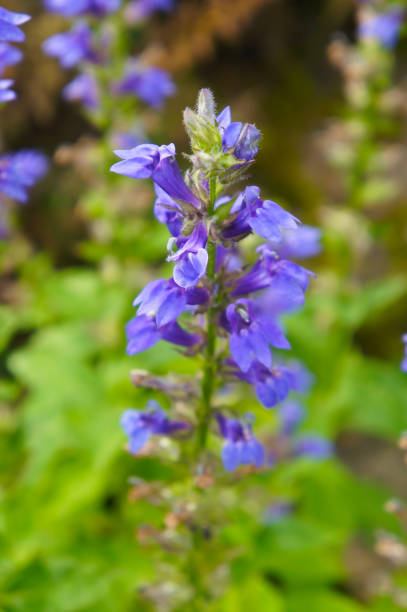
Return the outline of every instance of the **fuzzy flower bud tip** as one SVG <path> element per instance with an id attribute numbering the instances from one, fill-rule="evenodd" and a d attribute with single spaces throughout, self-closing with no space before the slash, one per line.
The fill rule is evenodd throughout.
<path id="1" fill-rule="evenodd" d="M 215 125 L 215 102 L 214 97 L 212 93 L 209 89 L 202 89 L 199 93 L 198 98 L 197 109 L 197 113 L 199 117 L 205 120 L 210 124 Z"/>
<path id="2" fill-rule="evenodd" d="M 0 41 L 13 42 L 23 42 L 25 39 L 25 34 L 20 30 L 19 26 L 22 25 L 31 19 L 30 15 L 10 11 L 0 6 Z"/>

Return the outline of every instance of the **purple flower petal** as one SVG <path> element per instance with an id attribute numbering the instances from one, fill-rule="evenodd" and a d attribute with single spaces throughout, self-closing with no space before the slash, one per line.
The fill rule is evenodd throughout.
<path id="1" fill-rule="evenodd" d="M 186 294 L 175 289 L 171 291 L 169 291 L 165 300 L 160 306 L 157 311 L 156 320 L 158 327 L 162 327 L 174 321 L 184 312 L 186 305 Z"/>

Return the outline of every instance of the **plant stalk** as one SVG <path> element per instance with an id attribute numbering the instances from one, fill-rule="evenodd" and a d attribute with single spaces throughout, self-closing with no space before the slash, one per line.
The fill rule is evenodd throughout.
<path id="1" fill-rule="evenodd" d="M 205 448 L 212 412 L 212 398 L 214 390 L 216 375 L 215 353 L 216 345 L 216 332 L 215 317 L 216 309 L 213 303 L 213 293 L 216 271 L 216 245 L 209 234 L 207 245 L 208 257 L 207 276 L 211 285 L 211 305 L 207 313 L 207 340 L 203 370 L 203 375 L 201 387 L 201 403 L 198 415 L 197 444 L 197 453 L 201 452 Z M 208 217 L 213 216 L 216 197 L 216 177 L 209 180 L 210 196 L 208 210 Z"/>

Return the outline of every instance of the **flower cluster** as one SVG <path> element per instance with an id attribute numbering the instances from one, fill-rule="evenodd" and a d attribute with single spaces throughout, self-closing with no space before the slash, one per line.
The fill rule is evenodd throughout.
<path id="1" fill-rule="evenodd" d="M 217 392 L 234 382 L 244 381 L 253 386 L 260 404 L 270 409 L 285 400 L 292 390 L 301 392 L 309 386 L 309 376 L 299 363 L 278 358 L 274 350 L 285 351 L 291 349 L 280 320 L 280 315 L 302 306 L 312 272 L 288 258 L 305 256 L 319 252 L 320 231 L 301 225 L 300 221 L 273 201 L 262 198 L 258 186 L 250 186 L 234 193 L 231 186 L 253 162 L 258 150 L 260 133 L 254 125 L 232 121 L 229 106 L 216 116 L 212 94 L 206 89 L 199 94 L 197 112 L 186 109 L 184 117 L 192 148 L 191 166 L 183 176 L 176 159 L 175 146 L 146 144 L 115 152 L 121 160 L 112 166 L 112 172 L 136 179 L 152 178 L 157 196 L 154 210 L 158 221 L 166 224 L 171 235 L 167 247 L 167 260 L 174 265 L 172 278 L 154 280 L 145 287 L 133 302 L 138 311 L 126 327 L 128 355 L 134 355 L 164 340 L 183 348 L 188 355 L 202 354 L 204 363 L 199 404 L 188 425 L 191 432 L 195 427 L 198 450 L 205 448 L 208 432 L 215 428 L 224 442 L 222 456 L 225 468 L 232 471 L 240 464 L 264 465 L 265 451 L 253 433 L 251 417 L 242 418 L 218 405 Z M 266 241 L 255 248 L 253 264 L 244 263 L 246 254 L 241 243 L 251 233 Z"/>
<path id="2" fill-rule="evenodd" d="M 22 203 L 26 202 L 28 198 L 28 189 L 34 185 L 45 173 L 48 165 L 45 156 L 35 151 L 29 150 L 24 150 L 19 152 L 0 155 L 0 235 L 3 239 L 7 234 L 7 198 Z M 3 72 L 6 67 L 17 63 L 23 58 L 20 50 L 9 44 L 11 42 L 21 42 L 25 40 L 25 36 L 19 26 L 25 23 L 30 19 L 29 15 L 12 12 L 0 7 L 0 71 Z M 16 98 L 15 92 L 10 89 L 14 82 L 10 79 L 0 79 L 0 102 L 6 102 Z"/>
<path id="3" fill-rule="evenodd" d="M 46 54 L 59 60 L 62 67 L 68 69 L 80 66 L 81 72 L 63 89 L 63 96 L 66 100 L 81 103 L 90 111 L 99 111 L 105 100 L 114 97 L 130 96 L 154 108 L 162 106 L 166 98 L 174 93 L 175 88 L 168 73 L 160 69 L 144 65 L 140 61 L 123 58 L 123 65 L 119 69 L 116 55 L 114 67 L 111 59 L 116 40 L 120 33 L 114 31 L 114 27 L 104 28 L 103 19 L 107 14 L 118 12 L 121 7 L 121 0 L 45 0 L 45 7 L 49 10 L 73 18 L 79 18 L 68 31 L 56 34 L 44 41 L 43 49 Z M 146 15 L 156 9 L 147 10 L 152 3 L 139 2 L 137 5 L 142 14 Z M 169 9 L 171 4 L 167 3 L 163 8 Z M 130 9 L 132 5 L 127 5 L 126 12 Z M 118 72 L 123 75 L 117 79 Z M 98 66 L 102 72 L 98 74 Z"/>
<path id="4" fill-rule="evenodd" d="M 2 74 L 8 66 L 17 64 L 22 59 L 22 54 L 20 50 L 9 44 L 11 42 L 23 42 L 25 39 L 25 35 L 19 27 L 30 19 L 29 15 L 13 12 L 0 6 L 0 73 Z M 0 103 L 10 101 L 16 99 L 16 94 L 11 88 L 14 82 L 12 79 L 6 79 L 0 78 Z"/>
<path id="5" fill-rule="evenodd" d="M 46 157 L 38 152 L 31 150 L 23 150 L 16 153 L 9 153 L 0 156 L 0 192 L 12 199 L 24 204 L 28 199 L 28 189 L 34 185 L 46 172 L 48 166 Z"/>

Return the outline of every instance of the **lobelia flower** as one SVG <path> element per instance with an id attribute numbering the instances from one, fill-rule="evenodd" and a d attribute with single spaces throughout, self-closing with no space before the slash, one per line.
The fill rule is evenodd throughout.
<path id="1" fill-rule="evenodd" d="M 14 65 L 20 62 L 22 58 L 23 54 L 20 50 L 5 42 L 0 42 L 0 73 L 4 73 L 3 72 L 7 66 Z"/>
<path id="2" fill-rule="evenodd" d="M 124 412 L 121 418 L 121 425 L 129 439 L 129 449 L 130 453 L 136 455 L 148 441 L 152 435 L 171 435 L 178 431 L 188 429 L 189 425 L 187 423 L 178 421 L 170 421 L 161 407 L 157 402 L 152 400 L 147 403 L 147 407 L 144 411 L 139 410 L 129 409 Z"/>
<path id="3" fill-rule="evenodd" d="M 192 347 L 200 341 L 200 336 L 191 334 L 182 329 L 177 322 L 173 322 L 159 328 L 154 318 L 146 315 L 136 315 L 126 324 L 126 334 L 128 342 L 127 347 L 127 353 L 130 357 L 155 345 L 159 340 L 165 340 L 176 345 L 186 347 Z"/>
<path id="4" fill-rule="evenodd" d="M 183 211 L 176 201 L 172 198 L 162 189 L 155 183 L 154 188 L 157 196 L 154 205 L 154 215 L 160 223 L 166 224 L 168 229 L 172 236 L 177 237 L 180 235 L 183 224 Z"/>
<path id="5" fill-rule="evenodd" d="M 48 168 L 48 163 L 47 159 L 43 154 L 30 150 L 23 150 L 16 153 L 9 153 L 0 156 L 0 193 L 12 199 L 22 203 L 26 202 L 28 198 L 28 189 L 34 185 L 38 180 L 44 176 Z"/>
<path id="6" fill-rule="evenodd" d="M 17 94 L 10 88 L 14 85 L 14 80 L 10 79 L 0 79 L 0 103 L 11 101 L 17 98 Z"/>
<path id="7" fill-rule="evenodd" d="M 258 143 L 262 134 L 251 124 L 244 124 L 240 122 L 232 122 L 230 108 L 226 107 L 216 118 L 215 111 L 215 104 L 212 93 L 207 89 L 202 89 L 199 94 L 196 112 L 187 107 L 184 112 L 184 123 L 190 139 L 193 155 L 189 156 L 196 170 L 200 170 L 207 176 L 216 176 L 223 185 L 229 184 L 238 179 L 241 174 L 253 160 L 258 151 Z"/>
<path id="8" fill-rule="evenodd" d="M 291 391 L 304 392 L 308 390 L 310 382 L 310 375 L 306 369 L 298 362 L 281 364 L 276 364 L 269 368 L 259 361 L 255 360 L 246 372 L 239 369 L 233 361 L 228 362 L 231 367 L 230 373 L 235 377 L 245 381 L 253 385 L 258 401 L 266 408 L 272 408 L 286 399 Z"/>
<path id="9" fill-rule="evenodd" d="M 239 376 L 254 386 L 256 395 L 260 403 L 266 408 L 271 408 L 286 399 L 291 390 L 291 384 L 292 380 L 290 371 L 281 366 L 269 368 L 258 361 L 254 361 L 247 372 Z"/>
<path id="10" fill-rule="evenodd" d="M 127 68 L 124 77 L 113 85 L 112 90 L 116 95 L 134 95 L 153 108 L 162 108 L 166 98 L 173 95 L 176 89 L 174 84 L 169 74 L 164 70 L 154 67 L 144 67 L 137 63 L 132 63 Z"/>
<path id="11" fill-rule="evenodd" d="M 137 179 L 141 179 L 150 178 L 173 199 L 189 204 L 197 209 L 201 206 L 201 202 L 187 186 L 182 176 L 175 158 L 175 146 L 172 144 L 159 146 L 151 144 L 144 144 L 128 150 L 116 150 L 115 154 L 125 161 L 118 162 L 111 167 L 111 171 L 120 174 Z"/>
<path id="12" fill-rule="evenodd" d="M 44 5 L 48 11 L 55 12 L 68 17 L 72 16 L 89 15 L 97 17 L 100 17 L 118 10 L 121 4 L 121 0 L 45 0 Z"/>
<path id="13" fill-rule="evenodd" d="M 405 354 L 400 367 L 403 372 L 407 372 L 407 334 L 404 334 L 402 337 L 402 341 L 404 344 L 404 350 Z"/>
<path id="14" fill-rule="evenodd" d="M 293 401 L 285 401 L 278 409 L 278 413 L 281 433 L 285 436 L 290 436 L 298 427 L 304 418 L 305 412 L 303 406 L 299 402 Z"/>
<path id="15" fill-rule="evenodd" d="M 269 345 L 282 349 L 289 349 L 290 345 L 283 333 L 275 321 L 266 316 L 256 314 L 253 302 L 247 299 L 239 299 L 234 303 L 228 305 L 225 313 L 228 330 L 231 334 L 229 344 L 232 357 L 243 372 L 247 372 L 250 368 L 256 359 L 267 368 L 271 368 L 271 353 Z"/>
<path id="16" fill-rule="evenodd" d="M 308 287 L 310 277 L 315 275 L 305 268 L 291 261 L 280 258 L 274 248 L 269 245 L 261 245 L 255 251 L 260 254 L 260 258 L 246 274 L 231 283 L 232 287 L 231 296 L 235 297 L 261 291 L 266 289 L 270 290 L 269 294 L 264 294 L 256 300 L 260 306 L 262 301 L 266 310 L 272 311 L 268 302 L 270 297 L 278 302 L 282 310 L 290 310 L 304 304 L 304 295 Z"/>
<path id="17" fill-rule="evenodd" d="M 304 365 L 303 363 L 297 360 L 291 360 L 291 359 L 281 364 L 284 368 L 290 379 L 290 383 L 291 389 L 302 394 L 308 392 L 314 384 L 314 377 Z"/>
<path id="18" fill-rule="evenodd" d="M 281 259 L 304 259 L 318 255 L 322 251 L 321 241 L 322 233 L 320 229 L 311 226 L 303 225 L 292 230 L 288 229 L 281 231 L 282 239 L 275 247 L 276 252 Z"/>
<path id="19" fill-rule="evenodd" d="M 73 26 L 71 30 L 63 33 L 59 33 L 52 36 L 45 40 L 42 45 L 44 52 L 50 56 L 58 59 L 63 68 L 72 68 L 82 61 L 86 60 L 90 62 L 99 62 L 99 58 L 93 49 L 92 34 L 91 28 L 84 22 L 79 22 Z"/>
<path id="20" fill-rule="evenodd" d="M 234 220 L 226 226 L 223 232 L 224 239 L 233 239 L 246 234 L 252 231 L 269 241 L 278 242 L 282 240 L 281 229 L 296 229 L 300 222 L 292 215 L 286 211 L 276 203 L 270 200 L 260 200 L 260 189 L 255 186 L 245 188 L 245 189 L 236 200 L 231 209 L 230 213 L 234 216 Z"/>
<path id="21" fill-rule="evenodd" d="M 196 306 L 205 303 L 208 299 L 208 294 L 205 289 L 197 288 L 186 290 L 180 287 L 172 280 L 159 279 L 149 283 L 134 300 L 133 306 L 138 307 L 137 315 L 127 324 L 126 331 L 128 342 L 127 351 L 130 356 L 153 346 L 161 339 L 186 347 L 192 346 L 200 341 L 200 336 L 190 334 L 181 328 L 176 321 L 179 316 L 188 309 L 192 309 Z"/>
<path id="22" fill-rule="evenodd" d="M 65 86 L 62 92 L 62 95 L 65 100 L 72 102 L 80 102 L 87 108 L 91 110 L 99 108 L 100 102 L 100 95 L 97 81 L 92 75 L 85 73 L 86 74 L 81 74 L 74 78 L 69 84 Z"/>
<path id="23" fill-rule="evenodd" d="M 244 124 L 241 122 L 232 122 L 231 113 L 231 108 L 228 106 L 217 116 L 216 121 L 221 137 L 222 149 L 224 153 L 230 153 L 239 160 L 250 161 L 254 159 L 258 152 L 258 144 L 261 137 L 261 133 L 253 124 Z"/>
<path id="24" fill-rule="evenodd" d="M 396 44 L 398 40 L 401 27 L 404 17 L 404 11 L 400 8 L 394 8 L 384 13 L 378 14 L 368 12 L 362 14 L 362 18 L 358 28 L 358 35 L 363 40 L 376 40 L 389 49 L 392 49 Z"/>
<path id="25" fill-rule="evenodd" d="M 206 271 L 208 260 L 208 254 L 205 248 L 207 240 L 207 230 L 204 222 L 199 222 L 189 236 L 181 236 L 177 239 L 173 238 L 170 239 L 167 247 L 170 253 L 166 261 L 175 261 L 176 264 L 174 268 L 173 277 L 176 284 L 183 288 L 188 289 L 196 286 Z M 173 254 L 171 251 L 175 243 L 179 249 Z"/>
<path id="26" fill-rule="evenodd" d="M 194 306 L 202 304 L 208 301 L 208 292 L 202 288 L 184 289 L 177 285 L 173 280 L 158 279 L 151 282 L 143 289 L 133 302 L 133 306 L 138 306 L 138 315 L 146 314 L 154 319 L 158 327 L 161 327 L 176 320 L 189 306 Z"/>
<path id="27" fill-rule="evenodd" d="M 23 42 L 25 39 L 25 34 L 20 30 L 19 26 L 22 25 L 31 19 L 30 15 L 10 11 L 0 6 L 0 41 L 11 42 Z"/>
<path id="28" fill-rule="evenodd" d="M 21 60 L 22 56 L 21 51 L 8 44 L 8 42 L 21 42 L 25 40 L 25 36 L 18 26 L 28 21 L 31 17 L 28 15 L 12 12 L 0 7 L 0 75 L 7 66 L 16 64 Z M 7 102 L 16 99 L 17 95 L 11 88 L 15 82 L 10 79 L 0 79 L 0 103 Z"/>
<path id="29" fill-rule="evenodd" d="M 304 419 L 305 412 L 303 407 L 299 402 L 291 401 L 286 401 L 278 408 L 279 424 L 279 432 L 277 437 L 289 442 L 290 448 L 290 455 L 295 457 L 306 456 L 315 460 L 320 460 L 328 458 L 333 454 L 333 446 L 331 442 L 325 438 L 316 435 L 306 434 L 298 435 L 297 431 L 299 426 Z"/>
<path id="30" fill-rule="evenodd" d="M 322 460 L 331 457 L 333 453 L 333 444 L 328 440 L 319 436 L 313 435 L 303 435 L 294 442 L 293 452 L 295 456 L 306 456 L 315 460 Z"/>
<path id="31" fill-rule="evenodd" d="M 254 464 L 257 468 L 261 467 L 264 461 L 264 451 L 261 444 L 253 434 L 251 422 L 248 417 L 244 422 L 237 419 L 224 417 L 220 412 L 216 415 L 221 435 L 225 441 L 222 448 L 222 459 L 224 467 L 228 471 L 233 471 L 240 465 Z"/>
<path id="32" fill-rule="evenodd" d="M 133 0 L 126 6 L 125 13 L 125 18 L 130 23 L 136 23 L 141 20 L 148 18 L 153 12 L 159 11 L 170 12 L 175 7 L 175 0 Z"/>
<path id="33" fill-rule="evenodd" d="M 222 268 L 226 272 L 234 272 L 241 271 L 242 267 L 242 260 L 238 248 L 226 248 L 222 245 L 218 245 L 216 251 L 216 272 L 219 272 Z"/>
<path id="34" fill-rule="evenodd" d="M 146 142 L 146 135 L 143 129 L 142 125 L 136 124 L 132 131 L 125 131 L 119 130 L 114 132 L 111 136 L 111 141 L 114 147 L 119 149 L 130 148 L 134 148 Z"/>

